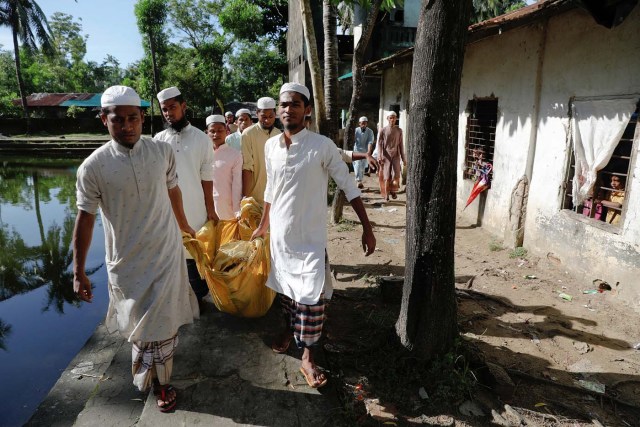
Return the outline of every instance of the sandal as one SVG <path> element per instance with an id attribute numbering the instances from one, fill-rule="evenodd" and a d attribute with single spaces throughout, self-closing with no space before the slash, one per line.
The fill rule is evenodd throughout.
<path id="1" fill-rule="evenodd" d="M 303 375 L 309 387 L 314 388 L 320 388 L 324 386 L 328 381 L 323 372 L 316 368 L 314 371 L 319 373 L 318 377 L 315 379 L 313 373 L 309 374 L 307 372 L 303 367 L 300 367 L 300 371 Z"/>
<path id="2" fill-rule="evenodd" d="M 158 389 L 154 387 L 154 395 L 156 396 L 157 400 L 156 404 L 160 411 L 164 413 L 168 412 L 174 409 L 177 403 L 177 393 L 174 387 L 170 385 L 160 385 Z M 173 400 L 169 401 L 169 396 L 172 391 L 174 393 Z M 162 401 L 164 404 L 159 403 Z"/>
<path id="3" fill-rule="evenodd" d="M 395 199 L 393 200 L 397 199 L 397 194 L 394 192 L 392 192 L 391 195 L 392 199 Z"/>

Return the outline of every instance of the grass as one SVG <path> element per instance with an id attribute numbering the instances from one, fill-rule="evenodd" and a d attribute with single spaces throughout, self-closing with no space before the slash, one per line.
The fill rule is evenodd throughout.
<path id="1" fill-rule="evenodd" d="M 513 259 L 518 258 L 524 258 L 527 256 L 528 252 L 524 247 L 518 247 L 514 249 L 509 253 L 509 257 Z"/>
<path id="2" fill-rule="evenodd" d="M 355 228 L 357 224 L 356 222 L 346 219 L 343 218 L 337 226 L 337 231 L 340 232 L 346 232 L 353 231 Z"/>
<path id="3" fill-rule="evenodd" d="M 502 244 L 497 241 L 494 240 L 489 243 L 489 247 L 490 251 L 494 252 L 501 251 L 504 249 L 504 245 L 503 247 Z"/>

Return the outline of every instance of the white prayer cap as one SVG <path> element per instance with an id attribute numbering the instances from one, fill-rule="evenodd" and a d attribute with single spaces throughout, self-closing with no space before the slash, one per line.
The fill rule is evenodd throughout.
<path id="1" fill-rule="evenodd" d="M 225 112 L 224 116 L 226 117 L 231 116 L 233 116 L 233 113 L 230 111 L 226 111 L 228 112 Z"/>
<path id="2" fill-rule="evenodd" d="M 120 85 L 116 85 L 108 88 L 104 91 L 101 97 L 101 107 L 118 106 L 141 106 L 141 101 L 139 96 L 135 91 L 135 90 L 129 87 Z"/>
<path id="3" fill-rule="evenodd" d="M 214 123 L 217 123 L 226 124 L 226 122 L 224 116 L 220 115 L 211 115 L 206 118 L 206 124 L 207 128 L 210 124 Z"/>
<path id="4" fill-rule="evenodd" d="M 159 102 L 163 102 L 169 99 L 174 98 L 180 95 L 181 95 L 181 93 L 178 88 L 174 86 L 175 87 L 170 87 L 165 89 L 161 91 L 157 94 L 157 98 Z"/>
<path id="5" fill-rule="evenodd" d="M 310 98 L 310 93 L 307 87 L 301 84 L 292 82 L 287 83 L 283 84 L 280 90 L 280 95 L 284 92 L 296 92 L 301 94 L 307 98 L 308 101 Z"/>
<path id="6" fill-rule="evenodd" d="M 397 117 L 397 113 L 395 111 L 391 111 L 387 116 L 388 117 L 394 116 Z"/>
<path id="7" fill-rule="evenodd" d="M 276 107 L 276 103 L 274 99 L 269 97 L 263 97 L 257 100 L 257 108 L 260 109 L 275 109 Z"/>
<path id="8" fill-rule="evenodd" d="M 368 122 L 368 118 L 365 116 L 363 116 L 359 118 L 359 122 Z"/>
<path id="9" fill-rule="evenodd" d="M 251 116 L 251 113 L 249 109 L 243 108 L 236 111 L 236 117 L 238 117 L 242 114 L 246 114 L 250 116 Z"/>

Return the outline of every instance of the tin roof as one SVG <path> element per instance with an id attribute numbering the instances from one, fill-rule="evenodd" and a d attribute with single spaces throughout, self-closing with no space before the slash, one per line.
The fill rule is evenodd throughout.
<path id="1" fill-rule="evenodd" d="M 27 97 L 27 105 L 30 107 L 66 107 L 75 106 L 91 108 L 101 106 L 100 102 L 102 93 L 33 93 Z M 141 105 L 144 109 L 150 107 L 149 101 L 141 100 Z M 21 99 L 13 99 L 13 105 L 21 105 Z"/>

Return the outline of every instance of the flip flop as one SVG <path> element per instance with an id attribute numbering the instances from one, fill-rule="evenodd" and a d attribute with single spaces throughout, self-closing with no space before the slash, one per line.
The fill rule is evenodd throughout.
<path id="1" fill-rule="evenodd" d="M 303 375 L 309 387 L 314 388 L 320 388 L 324 386 L 328 381 L 328 380 L 322 371 L 315 369 L 319 372 L 324 376 L 324 380 L 319 383 L 314 382 L 314 378 L 313 373 L 309 374 L 306 372 L 304 368 L 300 367 L 300 371 Z"/>
<path id="2" fill-rule="evenodd" d="M 164 413 L 168 412 L 174 409 L 177 403 L 177 393 L 173 386 L 169 385 L 160 386 L 159 391 L 153 391 L 158 400 L 165 402 L 167 402 L 169 392 L 173 391 L 175 393 L 173 401 L 164 404 L 164 405 L 157 403 L 157 406 L 160 411 Z"/>
<path id="3" fill-rule="evenodd" d="M 392 192 L 391 195 L 392 199 L 397 199 L 397 194 L 394 192 Z"/>

